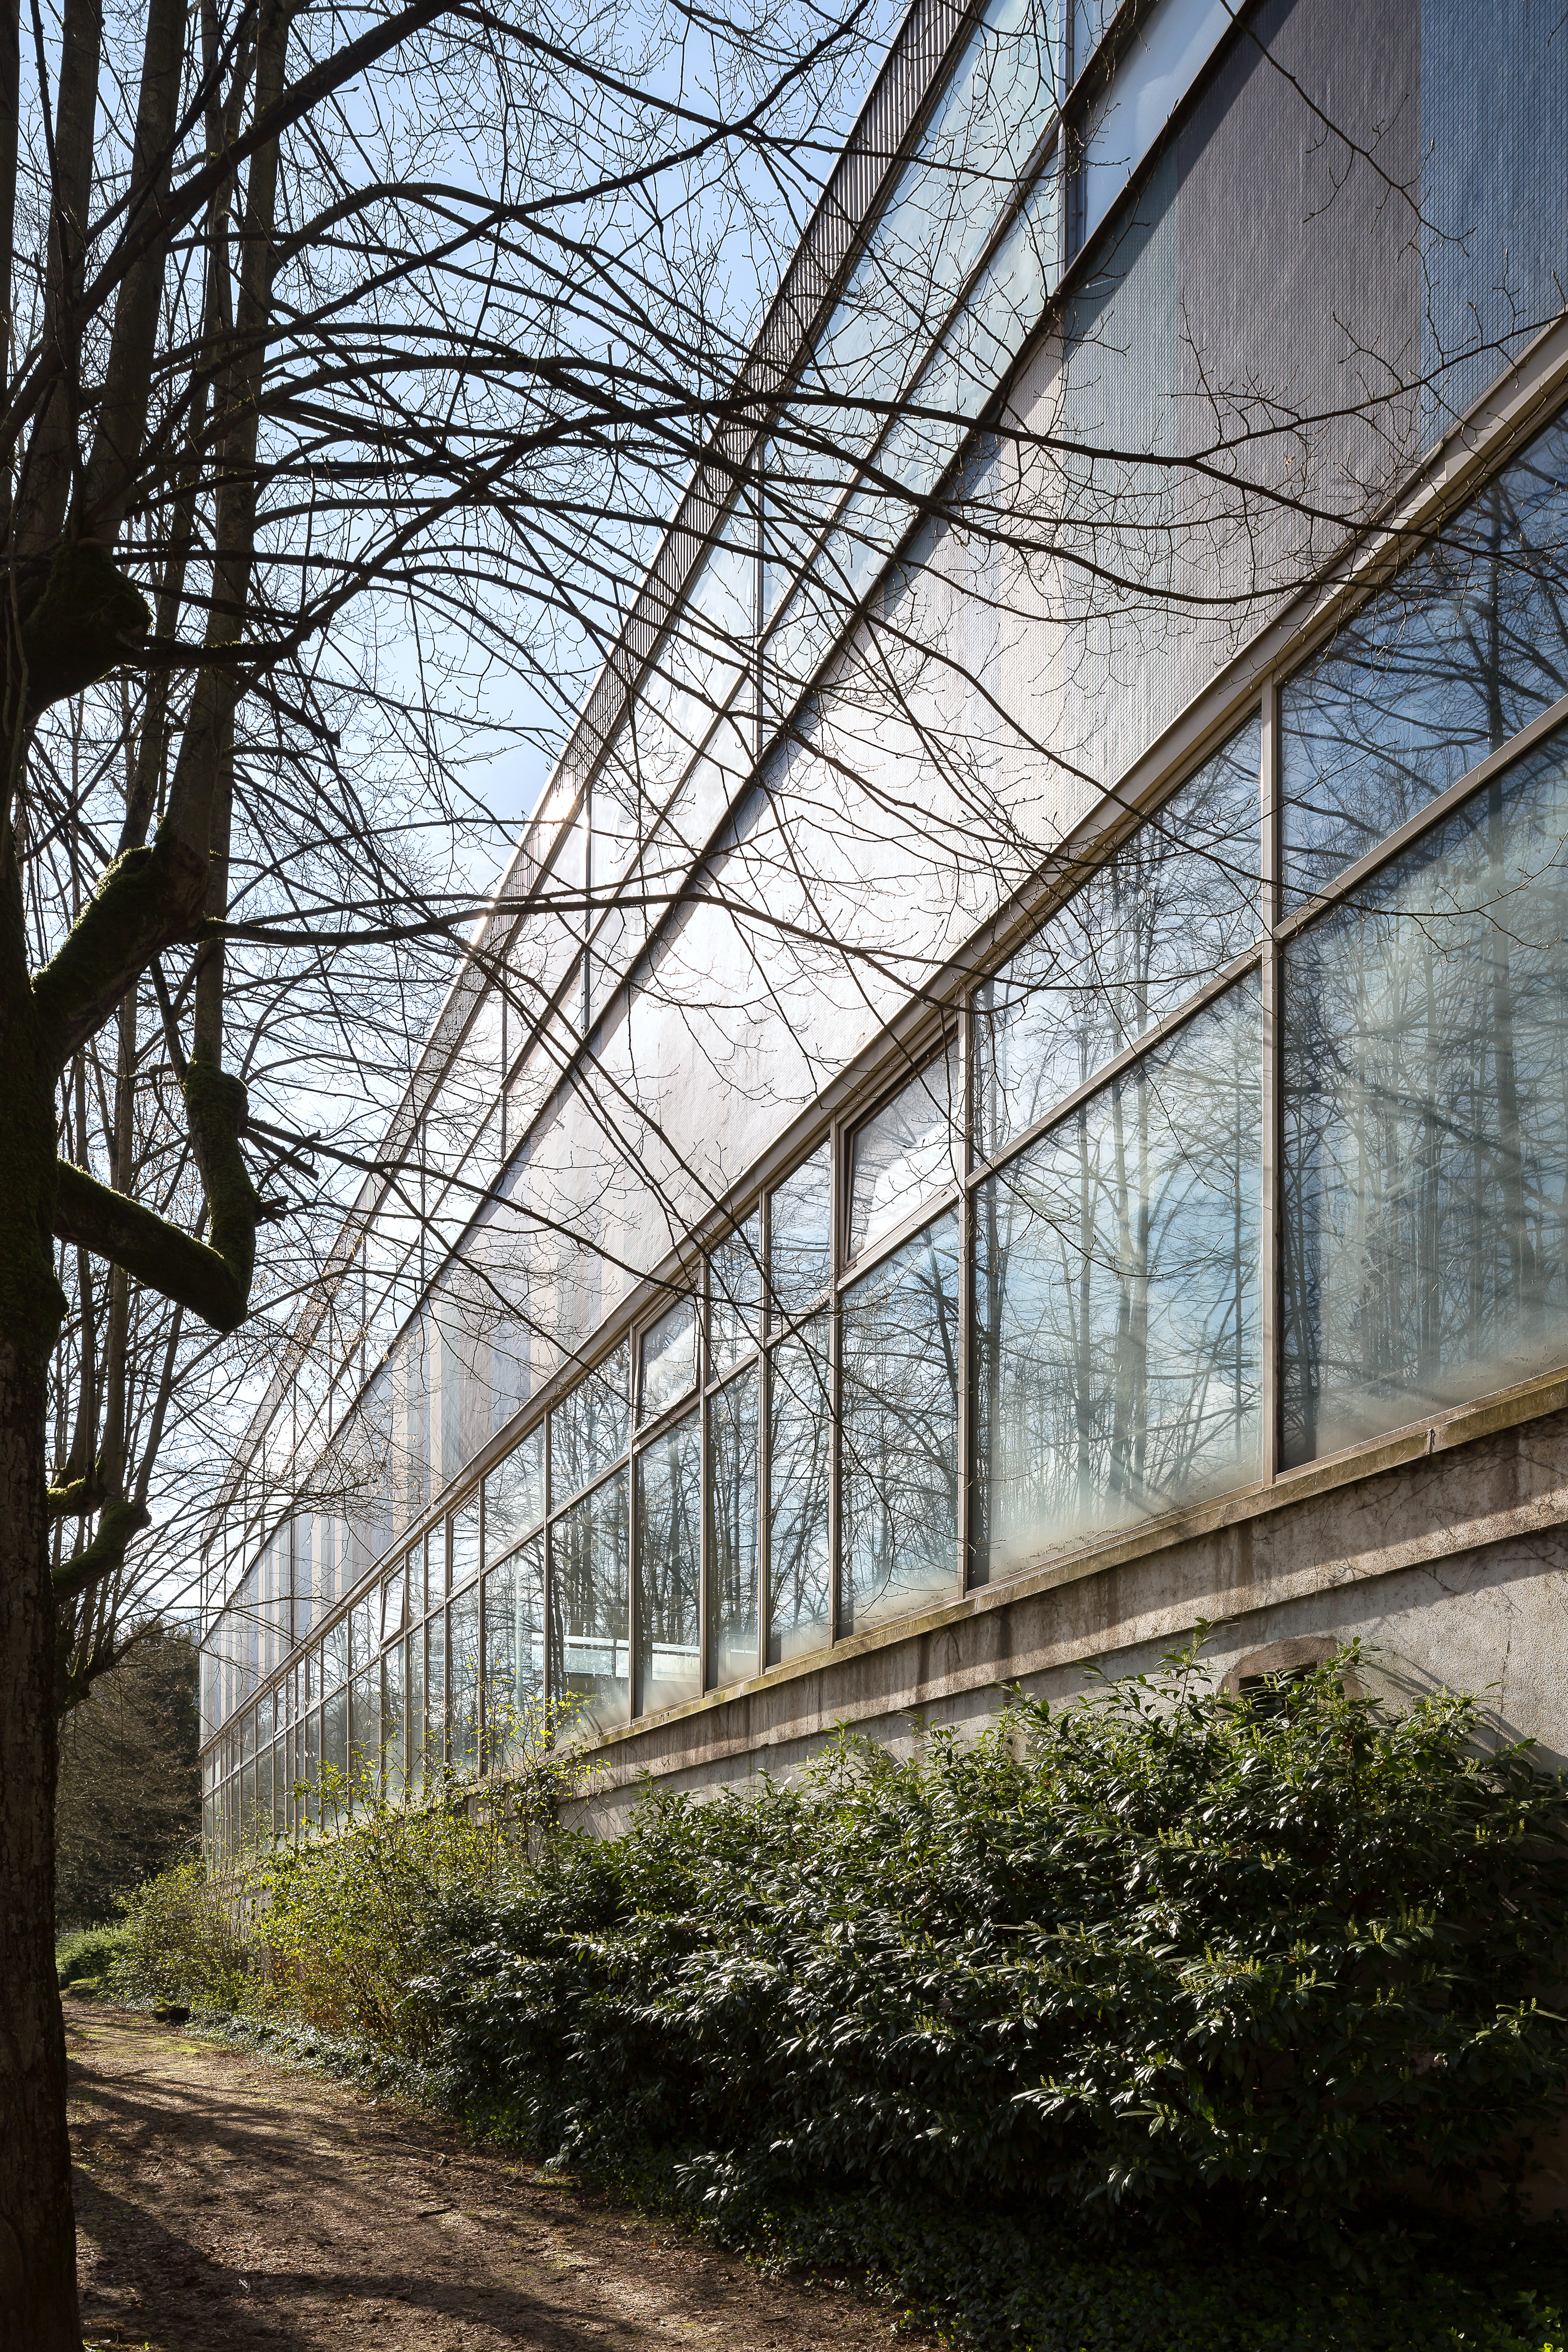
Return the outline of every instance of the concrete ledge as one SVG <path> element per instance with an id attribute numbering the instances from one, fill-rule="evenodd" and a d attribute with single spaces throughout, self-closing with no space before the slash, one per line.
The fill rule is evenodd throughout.
<path id="1" fill-rule="evenodd" d="M 1382 1440 L 1040 1563 L 1023 1574 L 853 1637 L 741 1685 L 616 1729 L 587 1748 L 595 1790 L 606 1795 L 645 1781 L 705 1775 L 748 1758 L 763 1768 L 771 1755 L 856 1725 L 922 1711 L 1148 1643 L 1185 1637 L 1198 1621 L 1226 1621 L 1568 1525 L 1568 1374 L 1558 1372 L 1401 1429 Z"/>

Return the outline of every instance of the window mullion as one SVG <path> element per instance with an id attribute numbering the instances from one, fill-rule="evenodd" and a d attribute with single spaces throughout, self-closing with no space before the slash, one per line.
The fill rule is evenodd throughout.
<path id="1" fill-rule="evenodd" d="M 1276 683 L 1269 679 L 1263 690 L 1260 737 L 1261 912 L 1265 937 L 1260 980 L 1261 1007 L 1262 1160 L 1260 1216 L 1260 1349 L 1261 1391 L 1260 1474 L 1264 1484 L 1272 1484 L 1278 1473 L 1279 1451 L 1279 1286 L 1280 1000 L 1281 968 L 1279 862 L 1280 858 L 1279 694 Z"/>

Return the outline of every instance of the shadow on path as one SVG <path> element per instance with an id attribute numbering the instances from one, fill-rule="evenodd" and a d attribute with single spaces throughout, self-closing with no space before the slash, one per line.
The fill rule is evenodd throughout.
<path id="1" fill-rule="evenodd" d="M 632 2352 L 634 2347 L 697 2346 L 708 2352 L 868 2352 L 889 2342 L 889 2315 L 853 2297 L 763 2279 L 671 2230 L 489 2151 L 468 2148 L 443 2119 L 388 2105 L 121 2012 L 68 2019 L 85 2341 L 104 2352 L 197 2352 L 363 2346 L 401 2352 Z"/>

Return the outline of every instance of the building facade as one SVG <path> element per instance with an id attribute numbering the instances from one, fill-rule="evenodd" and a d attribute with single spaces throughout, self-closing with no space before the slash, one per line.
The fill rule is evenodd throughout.
<path id="1" fill-rule="evenodd" d="M 434 1031 L 384 1155 L 405 1172 L 364 1187 L 214 1514 L 205 1567 L 205 1829 L 213 1853 L 299 1830 L 363 1790 L 505 1776 L 545 1728 L 589 1746 L 595 1815 L 611 1822 L 645 1784 L 698 1789 L 799 1763 L 844 1724 L 896 1742 L 989 1716 L 1012 1685 L 1061 1695 L 1208 1628 L 1215 1669 L 1241 1678 L 1362 1639 L 1366 1680 L 1397 1696 L 1444 1684 L 1484 1692 L 1500 1729 L 1568 1756 L 1562 1651 L 1568 1443 L 1568 51 L 1542 7 L 1439 0 L 1175 0 L 1100 14 L 1082 0 L 915 1 L 595 689 Z"/>

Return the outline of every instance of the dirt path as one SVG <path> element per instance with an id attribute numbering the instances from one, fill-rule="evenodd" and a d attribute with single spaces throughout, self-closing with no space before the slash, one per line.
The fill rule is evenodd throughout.
<path id="1" fill-rule="evenodd" d="M 890 2316 L 851 2295 L 763 2281 L 744 2263 L 697 2245 L 672 2230 L 493 2154 L 468 2149 L 447 2125 L 127 2014 L 68 2006 L 84 2331 L 93 2352 L 216 2352 L 216 2347 L 377 2347 L 387 2352 L 626 2352 L 680 2345 L 715 2352 L 804 2352 L 817 2346 L 888 2352 Z"/>

